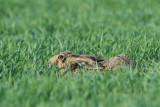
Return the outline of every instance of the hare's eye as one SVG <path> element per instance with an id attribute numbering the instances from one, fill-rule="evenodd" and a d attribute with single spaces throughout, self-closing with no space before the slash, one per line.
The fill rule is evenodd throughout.
<path id="1" fill-rule="evenodd" d="M 57 57 L 59 58 L 57 59 L 63 59 L 65 57 L 61 55 Z"/>

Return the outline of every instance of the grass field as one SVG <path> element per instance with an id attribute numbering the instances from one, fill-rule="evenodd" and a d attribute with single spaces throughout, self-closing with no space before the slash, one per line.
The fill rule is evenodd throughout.
<path id="1" fill-rule="evenodd" d="M 160 0 L 0 0 L 0 107 L 51 107 L 55 106 L 74 107 L 104 107 L 109 106 L 128 107 L 156 107 L 160 106 Z M 57 70 L 55 65 L 49 68 L 45 66 L 48 60 L 54 55 L 62 51 L 68 51 L 66 50 L 81 54 L 90 54 L 104 58 L 108 58 L 124 53 L 135 59 L 142 67 L 141 73 L 137 73 L 137 69 L 124 72 L 90 71 L 85 70 L 81 73 L 73 74 L 68 71 L 68 76 L 54 75 Z"/>

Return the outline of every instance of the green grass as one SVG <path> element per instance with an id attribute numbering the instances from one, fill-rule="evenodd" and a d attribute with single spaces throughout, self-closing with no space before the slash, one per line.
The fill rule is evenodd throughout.
<path id="1" fill-rule="evenodd" d="M 139 106 L 141 107 L 160 106 L 160 38 L 160 18 L 160 0 L 79 0 L 0 0 L 0 107 L 10 107 L 36 107 L 59 106 L 70 107 L 81 106 L 92 107 L 114 106 L 123 107 L 130 106 L 135 107 Z M 79 54 L 90 54 L 102 57 L 103 58 L 108 58 L 124 53 L 135 59 L 142 66 L 142 70 L 139 74 L 136 69 L 123 72 L 91 71 L 84 70 L 83 73 L 72 74 L 69 70 L 68 76 L 55 75 L 56 69 L 55 65 L 49 68 L 44 67 L 48 60 L 54 55 L 60 52 L 69 50 Z"/>

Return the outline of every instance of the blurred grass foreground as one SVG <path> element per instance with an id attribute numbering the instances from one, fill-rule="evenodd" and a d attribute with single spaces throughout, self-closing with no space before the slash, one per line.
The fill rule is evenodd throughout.
<path id="1" fill-rule="evenodd" d="M 0 0 L 0 107 L 52 107 L 54 106 L 73 107 L 77 106 L 82 107 L 104 107 L 108 106 L 129 107 L 160 107 L 160 34 L 160 0 Z M 55 65 L 49 68 L 45 67 L 48 60 L 54 55 L 62 51 L 68 51 L 66 50 L 81 54 L 89 54 L 105 58 L 109 58 L 117 55 L 121 53 L 127 54 L 141 64 L 143 70 L 138 74 L 137 69 L 124 72 L 93 71 L 89 71 L 85 70 L 81 73 L 73 74 L 69 71 L 68 76 L 54 75 L 57 70 Z"/>

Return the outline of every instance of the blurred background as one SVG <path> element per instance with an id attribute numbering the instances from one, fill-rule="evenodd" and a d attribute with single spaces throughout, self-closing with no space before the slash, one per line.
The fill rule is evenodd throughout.
<path id="1" fill-rule="evenodd" d="M 131 49 L 135 47 L 128 47 L 126 46 L 131 45 L 137 45 L 140 49 L 141 42 L 145 41 L 145 43 L 148 41 L 152 41 L 157 38 L 157 33 L 159 33 L 159 24 L 160 26 L 159 17 L 160 15 L 159 0 L 150 1 L 150 0 L 112 0 L 99 0 L 101 1 L 93 0 L 55 0 L 5 0 L 0 0 L 0 35 L 3 40 L 10 41 L 8 40 L 16 39 L 12 46 L 18 42 L 18 41 L 23 40 L 25 45 L 29 42 L 29 44 L 35 44 L 35 41 L 46 42 L 44 45 L 48 48 L 57 52 L 58 47 L 58 51 L 71 50 L 82 53 L 89 53 L 89 51 L 95 53 L 100 56 L 104 56 L 107 57 L 107 53 L 109 53 L 108 57 L 122 52 L 131 54 L 137 50 L 135 49 Z M 97 53 L 98 49 L 102 49 L 102 53 Z M 141 52 L 145 45 L 137 52 Z M 157 46 L 156 43 L 151 45 Z M 56 45 L 56 49 L 52 48 Z M 119 51 L 116 49 L 121 48 Z M 85 42 L 89 40 L 91 42 Z M 129 50 L 125 49 L 129 48 Z M 114 50 L 114 52 L 111 51 Z"/>

